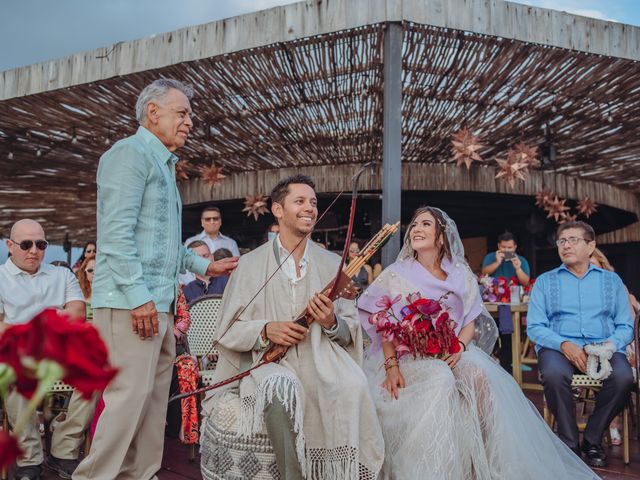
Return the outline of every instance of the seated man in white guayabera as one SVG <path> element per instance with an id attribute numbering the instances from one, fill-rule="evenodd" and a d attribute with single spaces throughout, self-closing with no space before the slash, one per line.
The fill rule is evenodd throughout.
<path id="1" fill-rule="evenodd" d="M 343 299 L 334 302 L 320 293 L 337 273 L 340 258 L 307 239 L 314 226 L 318 213 L 314 183 L 307 176 L 297 175 L 281 181 L 271 192 L 272 211 L 280 226 L 277 237 L 242 257 L 225 290 L 216 335 L 219 340 L 220 357 L 216 371 L 217 381 L 232 377 L 255 363 L 272 343 L 290 348 L 278 365 L 273 363 L 257 368 L 240 381 L 210 393 L 202 406 L 207 417 L 202 440 L 202 472 L 205 479 L 238 475 L 246 479 L 262 471 L 262 478 L 309 479 L 376 479 L 383 461 L 384 446 L 380 427 L 361 365 L 363 351 L 361 331 L 354 302 Z M 292 322 L 306 307 L 315 321 L 307 328 Z M 252 298 L 280 264 L 281 268 L 251 302 Z M 260 456 L 272 448 L 276 462 Z"/>

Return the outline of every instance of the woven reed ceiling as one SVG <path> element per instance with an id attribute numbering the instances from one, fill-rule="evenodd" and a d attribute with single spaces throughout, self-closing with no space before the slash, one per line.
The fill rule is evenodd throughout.
<path id="1" fill-rule="evenodd" d="M 136 96 L 143 86 L 160 75 L 185 80 L 194 86 L 197 94 L 192 103 L 197 122 L 186 147 L 178 153 L 193 169 L 213 164 L 224 167 L 227 174 L 256 169 L 354 163 L 382 160 L 383 24 L 376 25 L 253 49 L 0 102 L 0 235 L 18 218 L 31 217 L 44 221 L 50 238 L 60 240 L 68 230 L 74 239 L 95 237 L 95 175 L 99 156 L 116 140 L 134 132 L 137 127 L 133 113 Z M 460 31 L 407 23 L 404 27 L 403 69 L 403 162 L 450 162 L 450 136 L 464 125 L 482 134 L 489 147 L 482 156 L 490 160 L 521 140 L 536 146 L 545 141 L 544 125 L 550 125 L 551 138 L 559 153 L 554 168 L 559 172 L 608 183 L 633 192 L 640 192 L 640 79 L 638 62 L 583 53 Z"/>

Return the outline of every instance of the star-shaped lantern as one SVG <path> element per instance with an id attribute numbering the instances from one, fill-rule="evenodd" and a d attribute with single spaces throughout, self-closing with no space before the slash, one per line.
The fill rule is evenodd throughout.
<path id="1" fill-rule="evenodd" d="M 571 209 L 565 205 L 566 199 L 559 199 L 557 195 L 556 195 L 553 200 L 549 201 L 545 209 L 548 213 L 547 218 L 554 218 L 556 222 L 568 216 L 567 212 Z"/>
<path id="2" fill-rule="evenodd" d="M 212 164 L 210 167 L 202 167 L 200 173 L 201 173 L 200 178 L 207 184 L 212 187 L 227 176 L 222 174 L 222 167 L 217 167 Z"/>
<path id="3" fill-rule="evenodd" d="M 176 163 L 175 168 L 175 174 L 176 180 L 179 184 L 179 182 L 189 180 L 189 175 L 191 168 L 186 160 L 181 160 Z"/>
<path id="4" fill-rule="evenodd" d="M 465 164 L 469 170 L 471 165 L 474 161 L 482 162 L 483 160 L 478 152 L 485 147 L 478 136 L 472 134 L 470 130 L 465 128 L 452 135 L 451 145 L 454 158 L 457 166 Z"/>
<path id="5" fill-rule="evenodd" d="M 257 221 L 258 217 L 269 212 L 268 206 L 268 196 L 259 194 L 245 197 L 245 208 L 241 211 L 247 212 L 247 216 L 253 215 L 255 221 Z"/>
<path id="6" fill-rule="evenodd" d="M 566 222 L 573 221 L 575 221 L 577 217 L 577 215 L 574 215 L 566 213 L 562 215 L 557 222 L 558 224 L 562 224 Z"/>
<path id="7" fill-rule="evenodd" d="M 537 192 L 535 197 L 536 199 L 535 205 L 539 207 L 544 209 L 547 205 L 553 198 L 555 195 L 553 191 L 549 188 L 544 188 Z"/>
<path id="8" fill-rule="evenodd" d="M 597 204 L 587 196 L 578 202 L 578 213 L 583 215 L 588 218 L 597 211 Z"/>
<path id="9" fill-rule="evenodd" d="M 495 158 L 501 170 L 496 174 L 495 178 L 502 178 L 509 184 L 511 188 L 514 188 L 516 179 L 525 180 L 527 171 L 527 165 L 521 162 L 518 162 L 512 151 L 510 151 L 506 159 Z"/>
<path id="10" fill-rule="evenodd" d="M 524 142 L 519 142 L 512 150 L 513 154 L 515 155 L 518 162 L 526 164 L 529 167 L 536 167 L 540 166 L 540 162 L 537 157 L 538 153 L 538 147 L 529 148 Z"/>

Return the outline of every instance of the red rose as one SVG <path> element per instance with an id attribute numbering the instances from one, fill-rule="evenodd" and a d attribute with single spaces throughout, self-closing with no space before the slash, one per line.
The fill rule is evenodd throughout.
<path id="1" fill-rule="evenodd" d="M 432 356 L 436 356 L 440 354 L 441 352 L 441 348 L 439 343 L 436 337 L 434 336 L 430 336 L 426 343 L 425 348 L 425 353 L 428 355 Z"/>
<path id="2" fill-rule="evenodd" d="M 8 469 L 23 453 L 18 444 L 17 440 L 6 431 L 0 430 L 0 469 Z"/>
<path id="3" fill-rule="evenodd" d="M 415 308 L 417 310 L 424 315 L 430 316 L 435 314 L 441 311 L 442 309 L 441 305 L 436 301 L 424 298 L 422 298 L 417 300 L 412 304 Z"/>
<path id="4" fill-rule="evenodd" d="M 421 332 L 429 332 L 433 330 L 433 326 L 430 320 L 426 319 L 428 320 L 425 320 L 419 321 L 415 323 L 415 327 L 416 331 Z"/>
<path id="5" fill-rule="evenodd" d="M 37 362 L 46 359 L 51 360 L 59 364 L 65 372 L 62 381 L 76 388 L 86 398 L 90 398 L 94 392 L 103 390 L 118 371 L 109 366 L 107 349 L 94 326 L 89 323 L 72 321 L 65 315 L 53 309 L 46 309 L 26 324 L 9 327 L 0 338 L 0 362 L 7 362 L 14 368 L 17 379 L 16 385 L 19 392 L 29 398 L 33 395 L 35 387 L 35 373 Z M 19 359 L 17 364 L 15 358 Z"/>
<path id="6" fill-rule="evenodd" d="M 451 342 L 448 350 L 449 354 L 453 354 L 457 353 L 461 350 L 461 346 L 458 339 L 455 335 L 452 335 Z"/>
<path id="7" fill-rule="evenodd" d="M 440 330 L 451 327 L 450 326 L 449 322 L 450 318 L 448 312 L 442 312 L 438 317 L 436 321 L 436 329 Z"/>

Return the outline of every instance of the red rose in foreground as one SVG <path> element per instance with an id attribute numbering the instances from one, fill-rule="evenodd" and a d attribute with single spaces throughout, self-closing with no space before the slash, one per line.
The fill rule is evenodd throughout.
<path id="1" fill-rule="evenodd" d="M 22 454 L 16 439 L 10 435 L 5 431 L 0 431 L 0 469 L 6 469 L 10 467 Z"/>
<path id="2" fill-rule="evenodd" d="M 19 392 L 29 398 L 33 395 L 37 381 L 35 377 L 37 362 L 46 359 L 58 363 L 64 370 L 62 381 L 76 388 L 87 400 L 94 392 L 103 390 L 118 371 L 109 366 L 107 349 L 94 326 L 89 323 L 69 320 L 68 316 L 53 309 L 46 309 L 26 324 L 9 327 L 0 338 L 0 362 L 6 362 L 14 368 L 17 379 L 16 385 Z"/>

